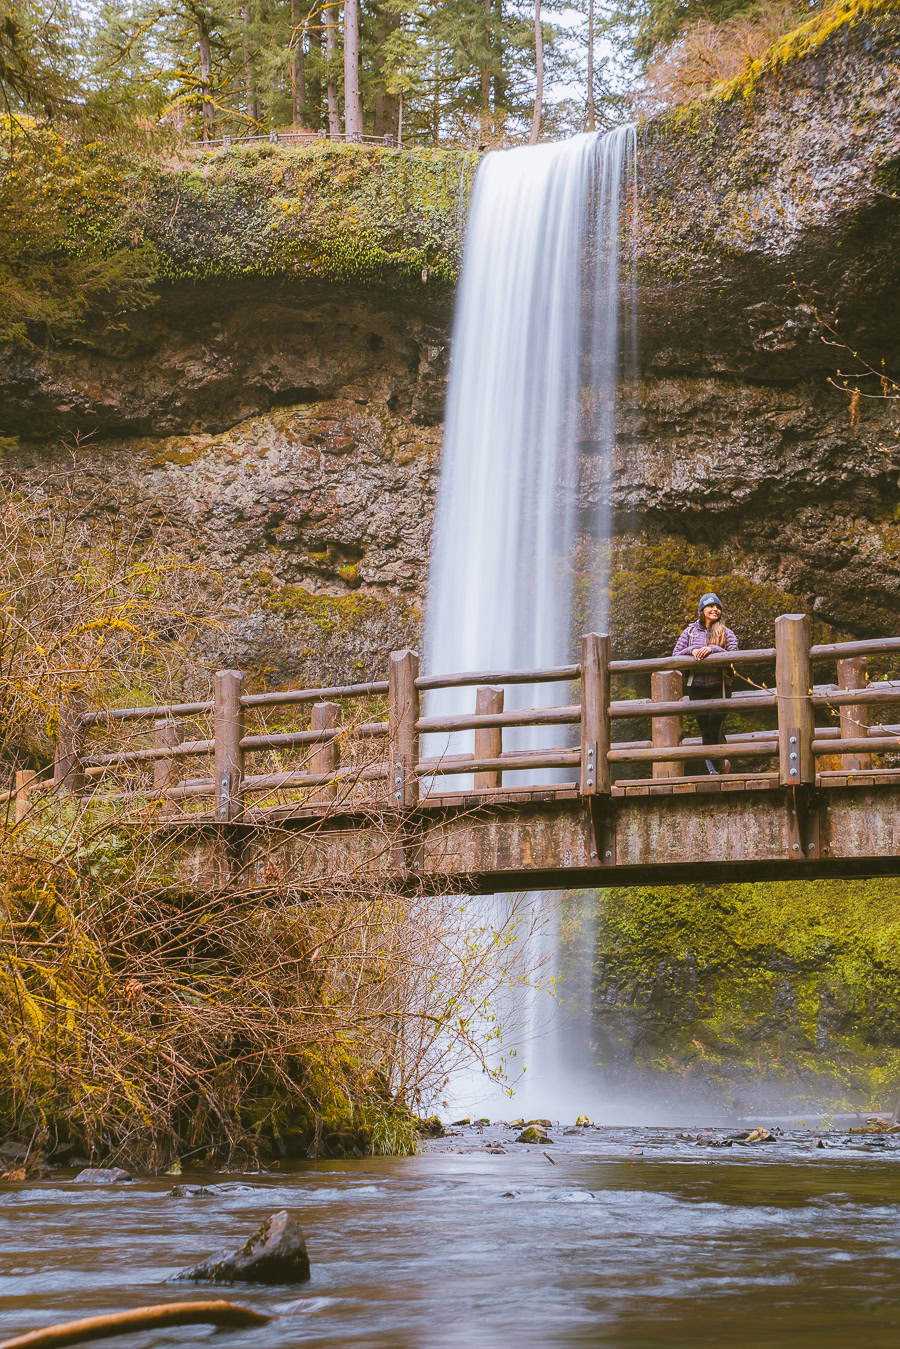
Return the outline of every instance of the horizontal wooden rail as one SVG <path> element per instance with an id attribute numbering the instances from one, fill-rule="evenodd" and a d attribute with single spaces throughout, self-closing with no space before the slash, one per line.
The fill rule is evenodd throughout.
<path id="1" fill-rule="evenodd" d="M 828 739 L 815 738 L 812 743 L 813 754 L 822 755 L 826 754 L 863 752 L 870 753 L 900 751 L 900 733 L 896 736 L 881 736 L 876 733 L 863 737 Z"/>
<path id="2" fill-rule="evenodd" d="M 145 719 L 169 719 L 177 717 L 198 715 L 212 712 L 214 708 L 213 700 L 200 702 L 119 709 L 111 709 L 86 713 L 80 718 L 80 724 L 85 727 L 115 721 Z"/>
<path id="3" fill-rule="evenodd" d="M 570 681 L 580 677 L 580 665 L 567 665 L 555 667 L 521 670 L 501 670 L 466 672 L 455 674 L 420 676 L 415 680 L 416 688 L 421 691 L 477 685 L 518 684 Z"/>
<path id="4" fill-rule="evenodd" d="M 811 699 L 814 706 L 845 706 L 860 703 L 900 702 L 900 681 L 877 681 L 858 689 L 835 689 L 824 691 L 815 688 Z"/>
<path id="5" fill-rule="evenodd" d="M 241 705 L 246 708 L 265 706 L 274 706 L 298 703 L 325 701 L 335 699 L 361 697 L 378 694 L 387 694 L 389 686 L 387 679 L 350 685 L 310 689 L 275 691 L 263 693 L 241 695 Z"/>
<path id="6" fill-rule="evenodd" d="M 829 644 L 812 645 L 809 650 L 810 660 L 821 660 L 873 654 L 885 654 L 900 651 L 900 637 L 889 637 Z"/>
<path id="7" fill-rule="evenodd" d="M 489 771 L 493 770 L 510 771 L 576 766 L 580 765 L 580 749 L 551 749 L 532 751 L 513 751 L 494 757 L 477 759 L 473 756 L 447 756 L 442 759 L 435 758 L 422 760 L 415 765 L 415 773 L 421 777 Z"/>
<path id="8" fill-rule="evenodd" d="M 312 787 L 347 781 L 349 779 L 364 782 L 384 780 L 390 775 L 387 764 L 353 768 L 349 767 L 329 772 L 315 773 L 288 770 L 273 773 L 245 776 L 242 781 L 243 790 L 248 791 L 273 790 L 290 787 Z"/>
<path id="9" fill-rule="evenodd" d="M 414 729 L 421 733 L 447 732 L 497 727 L 542 726 L 577 724 L 582 716 L 579 704 L 558 707 L 514 710 L 499 713 L 419 718 Z"/>
<path id="10" fill-rule="evenodd" d="M 679 745 L 665 748 L 627 749 L 617 747 L 609 751 L 609 762 L 676 762 L 682 760 L 720 759 L 732 756 L 739 757 L 768 757 L 777 751 L 777 739 L 770 743 L 746 740 L 713 745 L 688 745 L 683 742 Z"/>
<path id="11" fill-rule="evenodd" d="M 631 660 L 610 660 L 609 670 L 614 673 L 631 673 L 652 672 L 662 670 L 697 670 L 699 664 L 692 656 L 682 657 L 671 656 Z M 775 648 L 767 648 L 729 652 L 713 653 L 702 661 L 703 669 L 717 666 L 740 665 L 771 663 L 775 660 Z"/>
<path id="12" fill-rule="evenodd" d="M 738 700 L 731 698 L 711 698 L 693 702 L 685 698 L 679 700 L 654 702 L 650 700 L 625 700 L 609 703 L 610 716 L 617 718 L 632 718 L 654 716 L 704 714 L 717 711 L 740 711 L 758 709 L 772 709 L 776 706 L 775 694 L 767 692 L 742 697 Z"/>
<path id="13" fill-rule="evenodd" d="M 213 752 L 215 744 L 213 739 L 192 741 L 184 741 L 177 745 L 164 748 L 149 748 L 137 750 L 126 750 L 94 755 L 82 756 L 80 761 L 83 768 L 92 769 L 120 766 L 136 763 L 160 761 L 207 754 Z"/>

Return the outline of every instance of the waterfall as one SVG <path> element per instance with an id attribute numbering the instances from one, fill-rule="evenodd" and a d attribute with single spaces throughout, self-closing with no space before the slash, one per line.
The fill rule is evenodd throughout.
<path id="1" fill-rule="evenodd" d="M 425 655 L 427 672 L 550 666 L 576 661 L 575 643 L 580 627 L 605 624 L 605 576 L 597 572 L 575 617 L 578 540 L 606 540 L 609 533 L 609 480 L 615 440 L 615 402 L 618 371 L 619 258 L 623 208 L 636 190 L 635 128 L 624 126 L 605 135 L 585 134 L 568 141 L 487 154 L 479 166 L 472 196 L 454 324 L 442 463 L 427 604 Z M 507 707 L 569 702 L 565 684 L 507 688 Z M 530 748 L 563 743 L 560 727 L 505 731 L 504 748 Z M 426 753 L 472 752 L 472 733 L 431 737 Z M 428 714 L 463 708 L 458 690 L 431 695 Z M 565 780 L 566 773 L 549 771 L 544 780 Z M 543 955 L 553 960 L 553 936 Z M 506 775 L 505 783 L 522 780 L 519 774 Z"/>

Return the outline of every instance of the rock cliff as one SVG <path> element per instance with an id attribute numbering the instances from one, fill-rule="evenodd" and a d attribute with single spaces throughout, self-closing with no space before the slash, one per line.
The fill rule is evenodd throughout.
<path id="1" fill-rule="evenodd" d="M 125 175 L 121 218 L 106 226 L 156 251 L 159 279 L 156 305 L 63 343 L 8 349 L 0 360 L 7 465 L 33 476 L 68 453 L 75 437 L 87 509 L 162 508 L 188 527 L 197 553 L 231 578 L 230 610 L 214 659 L 251 666 L 262 674 L 332 679 L 381 669 L 389 646 L 417 640 L 439 455 L 453 291 L 473 157 L 343 147 L 296 150 L 266 145 Z M 828 381 L 837 369 L 855 370 L 854 350 L 879 369 L 900 370 L 897 330 L 900 118 L 897 7 L 875 3 L 750 83 L 641 126 L 638 249 L 639 381 L 621 391 L 622 443 L 612 486 L 617 525 L 610 558 L 612 625 L 616 648 L 638 655 L 667 645 L 700 588 L 721 587 L 741 633 L 764 639 L 778 610 L 801 606 L 843 632 L 895 630 L 900 578 L 897 400 L 850 398 Z M 582 557 L 588 590 L 606 545 L 587 536 Z M 588 456 L 581 497 L 587 515 L 595 493 Z M 848 350 L 828 344 L 833 316 Z"/>

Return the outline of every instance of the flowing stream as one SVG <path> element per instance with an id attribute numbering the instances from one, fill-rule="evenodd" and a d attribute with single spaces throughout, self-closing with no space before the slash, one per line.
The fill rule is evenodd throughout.
<path id="1" fill-rule="evenodd" d="M 177 1179 L 203 1183 L 208 1195 L 175 1198 L 171 1176 L 98 1188 L 74 1182 L 71 1171 L 25 1185 L 0 1183 L 0 1339 L 65 1320 L 167 1301 L 222 1296 L 276 1316 L 268 1327 L 224 1333 L 195 1327 L 117 1338 L 120 1349 L 213 1343 L 244 1349 L 357 1346 L 373 1349 L 497 1349 L 600 1345 L 620 1349 L 795 1349 L 799 1345 L 838 1349 L 862 1340 L 869 1349 L 893 1349 L 900 1333 L 900 1178 L 897 1140 L 826 1133 L 823 1149 L 803 1130 L 762 1146 L 712 1147 L 670 1129 L 551 1131 L 553 1146 L 515 1144 L 516 1130 L 496 1125 L 432 1143 L 421 1157 L 304 1163 L 260 1175 L 198 1174 Z M 303 1226 L 312 1264 L 311 1282 L 294 1287 L 207 1287 L 165 1282 L 173 1272 L 210 1254 L 242 1243 L 266 1217 L 286 1207 Z"/>
<path id="2" fill-rule="evenodd" d="M 629 238 L 624 207 L 633 207 L 637 183 L 635 128 L 626 125 L 604 135 L 587 134 L 562 142 L 486 155 L 479 168 L 471 203 L 454 329 L 440 482 L 427 604 L 426 661 L 428 672 L 558 666 L 577 660 L 577 636 L 606 622 L 602 550 L 589 551 L 609 537 L 609 478 L 616 436 L 616 393 L 621 366 L 618 317 L 624 289 L 634 304 L 634 268 L 621 268 L 622 238 Z M 576 1048 L 585 1038 L 556 1014 L 536 985 L 556 980 L 555 901 L 535 896 L 534 907 L 548 914 L 541 938 L 531 938 L 521 953 L 523 981 L 515 1004 L 500 1009 L 519 1039 L 519 1064 L 528 1070 L 516 1102 L 525 1113 L 574 1112 L 585 1108 L 584 1064 Z M 564 683 L 506 687 L 506 708 L 568 703 L 574 695 Z M 500 1108 L 501 1096 L 472 1078 L 456 1080 L 449 1092 L 460 1111 Z M 505 730 L 504 749 L 533 749 L 564 744 L 565 727 Z M 472 752 L 473 732 L 430 737 L 426 752 L 437 755 Z M 462 710 L 459 691 L 442 691 L 428 700 L 428 715 Z M 529 780 L 566 781 L 566 770 L 529 771 Z M 577 577 L 591 578 L 576 598 Z"/>

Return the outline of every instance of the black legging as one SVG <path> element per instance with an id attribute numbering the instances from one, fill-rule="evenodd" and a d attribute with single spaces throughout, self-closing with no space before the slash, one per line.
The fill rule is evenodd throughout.
<path id="1" fill-rule="evenodd" d="M 704 745 L 713 745 L 722 743 L 722 727 L 727 714 L 723 712 L 700 713 L 694 712 Z M 692 684 L 687 690 L 689 701 L 694 702 L 731 696 L 731 690 L 723 682 L 717 686 Z"/>

